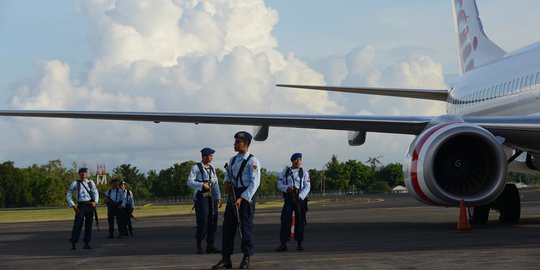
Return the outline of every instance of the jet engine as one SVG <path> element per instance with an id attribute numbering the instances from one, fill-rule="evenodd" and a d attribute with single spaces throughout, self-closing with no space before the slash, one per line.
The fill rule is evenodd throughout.
<path id="1" fill-rule="evenodd" d="M 507 160 L 501 144 L 494 135 L 483 128 L 473 124 L 462 122 L 454 122 L 450 123 L 439 123 L 425 130 L 414 140 L 409 149 L 404 167 L 405 182 L 409 192 L 417 199 L 428 204 L 443 206 L 458 206 L 462 198 L 468 207 L 487 204 L 496 199 L 502 192 L 505 186 L 507 167 Z"/>

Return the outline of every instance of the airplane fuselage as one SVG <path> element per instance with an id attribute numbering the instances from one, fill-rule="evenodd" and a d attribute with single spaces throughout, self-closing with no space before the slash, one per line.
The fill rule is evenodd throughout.
<path id="1" fill-rule="evenodd" d="M 509 54 L 496 61 L 466 72 L 450 90 L 447 102 L 447 110 L 448 114 L 464 116 L 501 116 L 534 115 L 540 115 L 540 41 Z"/>

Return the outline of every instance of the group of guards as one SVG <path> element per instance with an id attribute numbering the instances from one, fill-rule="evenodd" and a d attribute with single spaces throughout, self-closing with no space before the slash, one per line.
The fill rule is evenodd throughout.
<path id="1" fill-rule="evenodd" d="M 218 209 L 223 205 L 215 169 L 211 164 L 215 151 L 209 147 L 201 150 L 202 161 L 194 165 L 187 180 L 187 184 L 194 190 L 197 229 L 195 238 L 197 242 L 196 250 L 197 254 L 203 254 L 202 241 L 206 240 L 206 253 L 221 253 L 222 259 L 211 269 L 232 269 L 231 255 L 233 254 L 235 237 L 237 232 L 241 241 L 241 249 L 243 256 L 239 269 L 246 269 L 250 267 L 250 258 L 254 253 L 254 242 L 253 221 L 256 203 L 256 192 L 260 183 L 260 162 L 248 151 L 252 138 L 251 134 L 242 131 L 235 134 L 234 150 L 239 153 L 232 157 L 225 166 L 226 173 L 222 188 L 228 195 L 222 226 L 222 249 L 218 250 L 213 244 L 216 236 Z M 294 237 L 297 243 L 296 250 L 300 251 L 304 250 L 302 243 L 304 239 L 304 227 L 306 223 L 307 199 L 310 189 L 310 180 L 308 172 L 302 169 L 302 153 L 295 153 L 290 157 L 291 166 L 286 168 L 280 173 L 277 188 L 283 192 L 284 202 L 281 213 L 280 244 L 276 251 L 280 252 L 287 251 L 287 243 L 290 239 L 292 222 L 294 212 Z"/>
<path id="2" fill-rule="evenodd" d="M 211 269 L 232 269 L 231 255 L 233 254 L 235 238 L 237 231 L 241 242 L 241 249 L 243 256 L 239 269 L 246 269 L 250 267 L 250 258 L 254 253 L 254 226 L 253 221 L 256 203 L 256 192 L 260 184 L 260 173 L 261 165 L 258 159 L 248 151 L 252 140 L 252 135 L 244 131 L 240 131 L 234 135 L 234 151 L 238 153 L 230 159 L 225 165 L 226 174 L 223 182 L 223 190 L 228 194 L 225 211 L 223 217 L 221 251 L 214 246 L 218 221 L 218 208 L 221 208 L 223 203 L 220 192 L 218 179 L 215 169 L 211 164 L 215 151 L 209 147 L 201 150 L 202 161 L 193 166 L 187 180 L 187 184 L 194 190 L 194 197 L 197 227 L 196 234 L 196 253 L 200 254 L 209 253 L 221 253 L 222 259 Z M 281 213 L 280 245 L 275 251 L 280 252 L 287 251 L 287 243 L 290 239 L 294 212 L 294 237 L 297 243 L 296 250 L 300 251 L 304 250 L 302 243 L 304 239 L 304 227 L 306 223 L 307 199 L 310 189 L 310 180 L 308 172 L 302 169 L 302 153 L 295 153 L 290 157 L 291 167 L 286 168 L 280 173 L 277 188 L 283 192 L 284 202 Z M 81 180 L 74 181 L 70 187 L 67 194 L 69 205 L 74 208 L 76 215 L 71 238 L 73 250 L 80 236 L 83 222 L 85 223 L 84 249 L 90 248 L 92 217 L 95 206 L 100 198 L 95 185 L 92 180 L 87 179 L 88 173 L 87 168 L 81 168 L 79 172 Z M 125 183 L 121 182 L 118 189 L 117 181 L 113 180 L 106 196 L 108 208 L 109 238 L 114 238 L 114 218 L 116 217 L 120 234 L 119 238 L 127 235 L 128 227 L 132 236 L 131 218 L 134 205 L 133 194 L 125 189 Z M 72 192 L 77 192 L 77 203 L 72 202 Z M 205 239 L 206 247 L 204 252 L 202 246 Z"/>
<path id="3" fill-rule="evenodd" d="M 97 215 L 96 206 L 99 200 L 99 193 L 95 184 L 92 180 L 88 179 L 88 169 L 82 166 L 78 171 L 80 179 L 73 182 L 68 189 L 66 196 L 69 206 L 73 208 L 75 212 L 75 218 L 70 241 L 72 245 L 72 250 L 76 250 L 76 245 L 78 241 L 84 224 L 85 228 L 85 234 L 83 239 L 84 245 L 83 249 L 91 249 L 90 243 L 92 236 L 92 223 L 95 215 L 97 221 Z M 124 181 L 120 181 L 113 179 L 110 183 L 110 187 L 105 196 L 105 200 L 108 210 L 109 239 L 114 238 L 114 221 L 116 220 L 119 233 L 118 238 L 128 236 L 128 229 L 130 235 L 133 236 L 133 229 L 131 221 L 135 205 L 132 191 L 128 190 Z M 76 194 L 77 201 L 73 202 L 73 194 Z"/>

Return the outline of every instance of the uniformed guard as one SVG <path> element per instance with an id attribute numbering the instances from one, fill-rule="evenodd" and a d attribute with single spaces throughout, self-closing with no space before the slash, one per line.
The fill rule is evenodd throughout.
<path id="1" fill-rule="evenodd" d="M 134 199 L 132 191 L 128 190 L 126 187 L 126 183 L 123 181 L 120 182 L 120 187 L 123 192 L 126 199 L 126 205 L 124 209 L 124 213 L 123 213 L 125 220 L 124 224 L 125 228 L 122 230 L 125 232 L 129 231 L 130 236 L 133 236 L 132 218 L 135 205 Z"/>
<path id="2" fill-rule="evenodd" d="M 231 254 L 233 254 L 235 237 L 238 227 L 240 227 L 241 249 L 244 255 L 239 267 L 241 269 L 245 269 L 250 267 L 250 257 L 254 254 L 253 231 L 253 220 L 255 211 L 256 193 L 260 183 L 260 172 L 261 164 L 248 150 L 252 137 L 248 132 L 242 131 L 235 134 L 234 150 L 239 153 L 231 158 L 226 169 L 227 171 L 223 187 L 225 191 L 229 193 L 226 209 L 224 214 L 222 244 L 222 257 L 220 261 L 211 268 L 216 269 L 227 269 L 232 268 Z"/>
<path id="3" fill-rule="evenodd" d="M 112 179 L 110 182 L 110 187 L 105 197 L 105 200 L 108 207 L 107 210 L 108 215 L 109 235 L 107 238 L 110 239 L 114 238 L 114 222 L 116 218 L 116 221 L 119 232 L 118 238 L 122 238 L 122 236 L 127 236 L 127 232 L 124 231 L 125 226 L 124 224 L 125 218 L 123 214 L 123 209 L 125 209 L 126 203 L 126 199 L 125 194 L 118 185 L 119 181 L 118 179 Z"/>
<path id="4" fill-rule="evenodd" d="M 280 173 L 278 182 L 277 183 L 277 188 L 283 192 L 284 204 L 281 213 L 280 246 L 275 250 L 278 252 L 287 251 L 286 243 L 289 241 L 292 221 L 292 213 L 294 212 L 295 219 L 294 236 L 297 242 L 296 250 L 303 251 L 302 242 L 304 239 L 304 234 L 305 216 L 307 209 L 307 197 L 310 190 L 310 180 L 308 172 L 303 170 L 302 165 L 302 153 L 294 153 L 291 157 L 292 166 L 286 168 Z"/>
<path id="5" fill-rule="evenodd" d="M 82 166 L 78 171 L 81 180 L 75 180 L 70 186 L 66 195 L 69 206 L 73 208 L 75 212 L 75 218 L 71 236 L 72 250 L 76 250 L 76 244 L 78 241 L 82 230 L 83 222 L 85 226 L 84 245 L 84 249 L 91 249 L 90 243 L 92 236 L 92 229 L 93 217 L 95 213 L 95 207 L 99 200 L 99 194 L 95 184 L 92 180 L 88 179 L 88 169 Z M 72 194 L 76 192 L 77 202 L 73 202 Z"/>
<path id="6" fill-rule="evenodd" d="M 206 239 L 206 253 L 220 253 L 221 251 L 215 248 L 214 244 L 217 227 L 218 212 L 217 208 L 222 206 L 222 202 L 220 193 L 218 180 L 215 169 L 211 164 L 215 150 L 208 148 L 203 148 L 201 151 L 202 160 L 194 165 L 191 170 L 187 180 L 188 186 L 195 190 L 194 200 L 195 204 L 197 229 L 196 233 L 197 247 L 197 254 L 203 254 L 202 245 L 202 240 Z"/>

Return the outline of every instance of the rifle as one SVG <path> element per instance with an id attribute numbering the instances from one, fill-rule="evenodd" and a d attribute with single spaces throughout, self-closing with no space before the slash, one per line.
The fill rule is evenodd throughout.
<path id="1" fill-rule="evenodd" d="M 98 215 L 97 210 L 97 205 L 93 207 L 93 210 L 95 219 L 96 225 L 98 232 L 100 232 L 99 223 Z"/>
<path id="2" fill-rule="evenodd" d="M 236 218 L 238 230 L 240 238 L 241 239 L 243 239 L 242 232 L 241 227 L 242 229 L 242 224 L 240 218 L 239 211 L 239 207 L 234 203 L 237 199 L 234 185 L 232 181 L 235 179 L 232 179 L 228 168 L 228 162 L 227 164 L 226 162 L 224 167 L 227 173 L 229 181 L 229 196 L 228 201 L 230 201 L 231 199 L 230 197 L 232 196 L 232 202 L 233 206 L 234 204 Z"/>
<path id="3" fill-rule="evenodd" d="M 118 202 L 115 202 L 111 197 L 104 193 L 101 194 L 104 196 L 107 200 L 108 198 L 108 202 L 106 202 L 106 203 L 109 207 L 111 203 L 114 203 L 114 205 L 116 208 L 122 204 L 122 201 Z"/>
<path id="4" fill-rule="evenodd" d="M 210 212 L 212 225 L 215 225 L 216 223 L 214 212 L 214 205 L 213 188 L 213 184 L 211 180 L 211 176 L 209 173 L 209 178 L 210 178 L 208 183 L 209 187 L 209 195 L 207 195 L 211 198 L 209 198 L 210 202 L 209 211 Z"/>

